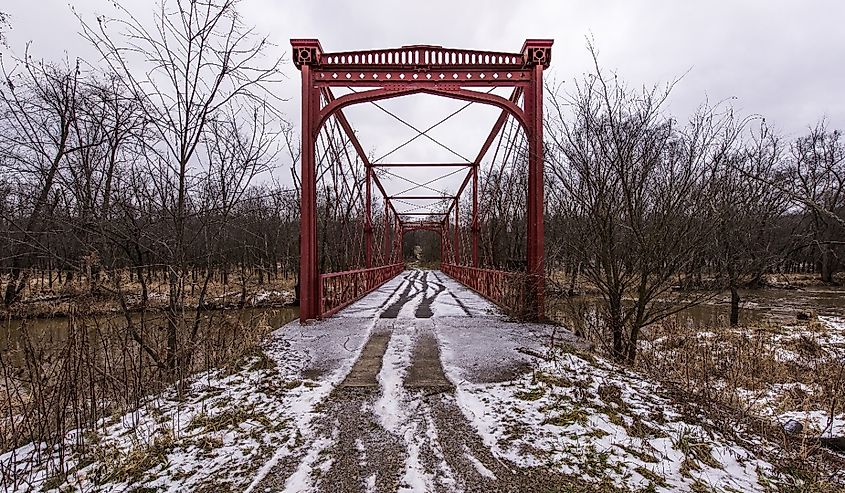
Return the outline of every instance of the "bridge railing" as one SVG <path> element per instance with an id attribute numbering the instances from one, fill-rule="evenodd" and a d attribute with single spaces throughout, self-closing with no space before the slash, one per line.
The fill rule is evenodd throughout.
<path id="1" fill-rule="evenodd" d="M 529 275 L 523 272 L 514 272 L 480 268 L 451 264 L 441 264 L 441 271 L 499 306 L 509 315 L 519 318 L 526 314 L 529 307 Z"/>
<path id="2" fill-rule="evenodd" d="M 372 268 L 321 274 L 319 286 L 320 312 L 322 317 L 330 316 L 354 302 L 394 277 L 404 270 L 404 262 Z"/>

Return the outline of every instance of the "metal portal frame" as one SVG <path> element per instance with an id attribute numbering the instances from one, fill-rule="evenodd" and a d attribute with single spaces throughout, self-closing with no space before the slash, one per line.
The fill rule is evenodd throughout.
<path id="1" fill-rule="evenodd" d="M 433 229 L 441 233 L 441 248 L 448 242 L 450 271 L 455 272 L 461 268 L 459 198 L 468 185 L 472 185 L 471 268 L 478 268 L 478 171 L 482 160 L 509 116 L 514 118 L 525 131 L 528 143 L 527 258 L 527 304 L 530 308 L 528 318 L 541 319 L 544 313 L 543 192 L 543 70 L 549 66 L 553 39 L 527 39 L 518 53 L 454 49 L 425 45 L 365 51 L 325 52 L 317 39 L 291 39 L 293 62 L 301 72 L 302 96 L 300 279 L 300 305 L 302 322 L 336 311 L 340 306 L 325 307 L 323 285 L 327 276 L 336 280 L 345 273 L 321 274 L 318 267 L 317 242 L 317 189 L 315 145 L 320 130 L 330 117 L 336 118 L 365 167 L 365 270 L 351 271 L 360 276 L 362 271 L 380 273 L 368 277 L 367 290 L 376 289 L 387 275 L 397 270 L 401 257 L 402 232 L 412 224 L 401 217 L 415 215 L 436 216 L 442 219 L 431 224 L 420 224 L 418 229 Z M 348 106 L 421 93 L 495 106 L 503 110 L 474 160 L 466 163 L 371 163 L 342 110 Z M 467 172 L 456 194 L 452 196 L 405 195 L 389 196 L 373 169 L 391 167 L 398 169 L 417 166 L 466 167 Z M 389 236 L 393 236 L 393 258 L 384 258 L 385 266 L 373 266 L 372 184 L 376 185 L 385 202 L 385 227 L 389 226 L 391 212 L 396 234 L 386 235 L 384 252 L 388 252 Z M 450 200 L 446 213 L 397 213 L 393 200 L 442 200 Z M 511 88 L 511 96 L 507 98 L 478 89 Z M 351 93 L 336 97 L 332 92 L 333 86 L 353 89 Z M 449 236 L 450 220 L 454 211 L 454 234 Z"/>

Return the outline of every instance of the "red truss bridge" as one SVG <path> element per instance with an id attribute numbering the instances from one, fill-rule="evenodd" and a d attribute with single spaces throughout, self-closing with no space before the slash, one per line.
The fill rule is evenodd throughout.
<path id="1" fill-rule="evenodd" d="M 317 39 L 292 39 L 292 58 L 302 77 L 300 288 L 301 321 L 330 316 L 375 289 L 404 270 L 402 248 L 405 232 L 427 230 L 440 234 L 441 271 L 499 305 L 528 319 L 542 319 L 544 311 L 543 146 L 543 71 L 550 65 L 552 40 L 527 39 L 518 53 L 455 49 L 424 45 L 363 51 L 325 52 Z M 347 107 L 407 96 L 425 94 L 497 107 L 501 112 L 473 160 L 461 157 L 459 162 L 371 162 L 344 112 Z M 336 272 L 320 272 L 318 252 L 317 183 L 318 143 L 325 132 L 338 132 L 358 155 L 345 158 L 360 160 L 364 167 L 364 265 L 358 269 Z M 525 270 L 509 271 L 487 268 L 479 264 L 479 169 L 484 158 L 506 159 L 518 134 L 525 142 L 527 155 L 526 254 Z M 446 195 L 428 185 L 442 176 L 421 184 L 401 174 L 417 167 L 441 168 L 450 174 L 464 175 L 455 195 Z M 400 193 L 389 195 L 377 172 L 400 178 L 413 186 Z M 471 193 L 471 224 L 461 226 L 459 208 L 463 193 Z M 375 229 L 373 218 L 374 188 L 384 206 L 383 224 Z M 436 145 L 448 148 L 427 134 L 430 129 L 421 130 L 397 118 Z M 396 205 L 427 202 L 435 202 L 399 212 Z M 510 89 L 509 98 L 493 93 L 496 88 Z M 469 245 L 462 244 L 461 230 L 469 230 Z M 344 88 L 345 94 L 335 95 L 334 88 Z M 505 132 L 508 125 L 516 131 Z"/>

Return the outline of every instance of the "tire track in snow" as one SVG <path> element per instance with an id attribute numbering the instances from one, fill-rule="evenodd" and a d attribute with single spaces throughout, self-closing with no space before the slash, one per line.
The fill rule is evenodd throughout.
<path id="1" fill-rule="evenodd" d="M 401 437 L 406 453 L 404 469 L 397 492 L 437 491 L 457 491 L 453 472 L 446 461 L 439 445 L 438 434 L 430 415 L 430 409 L 425 401 L 423 391 L 409 391 L 404 385 L 407 374 L 412 362 L 414 347 L 419 338 L 415 322 L 411 322 L 403 327 L 395 329 L 384 358 L 379 380 L 382 392 L 373 409 L 383 427 L 396 436 Z"/>
<path id="2" fill-rule="evenodd" d="M 422 271 L 414 270 L 406 278 L 407 284 L 404 291 L 399 296 L 396 300 L 380 313 L 379 318 L 398 318 L 404 307 L 415 298 L 423 291 L 418 287 L 416 286 L 418 277 L 421 272 Z M 413 289 L 414 293 L 410 293 Z"/>
<path id="3" fill-rule="evenodd" d="M 310 400 L 310 405 L 304 407 L 296 424 L 302 435 L 317 435 L 312 421 L 317 417 L 326 416 L 315 409 L 329 401 L 333 391 L 348 375 L 364 349 L 379 320 L 378 312 L 370 320 L 367 324 L 365 330 L 366 335 L 360 347 L 354 351 L 339 369 L 326 378 L 322 384 L 315 390 L 316 396 Z M 253 480 L 246 489 L 245 493 L 262 490 L 275 485 L 283 478 L 291 476 L 288 471 L 296 471 L 308 458 L 304 450 L 308 450 L 320 437 L 310 439 L 307 444 L 300 444 L 297 450 L 292 450 L 287 444 L 281 445 L 268 460 L 257 472 Z M 347 324 L 342 319 L 337 318 L 320 322 L 325 323 Z M 385 301 L 385 305 L 396 297 L 397 288 Z M 406 280 L 410 284 L 412 275 L 407 275 Z M 332 429 L 331 436 L 337 436 Z"/>
<path id="4" fill-rule="evenodd" d="M 468 317 L 473 317 L 473 315 L 467 307 L 461 300 L 452 290 L 448 290 L 448 293 Z M 445 291 L 446 288 L 445 283 L 436 272 L 432 272 L 432 275 L 438 280 L 440 287 L 441 285 Z"/>

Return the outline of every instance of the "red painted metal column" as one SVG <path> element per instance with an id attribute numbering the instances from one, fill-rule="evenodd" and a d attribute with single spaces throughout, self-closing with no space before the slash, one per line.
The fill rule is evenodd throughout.
<path id="1" fill-rule="evenodd" d="M 440 263 L 448 263 L 448 262 L 445 256 L 444 243 L 444 237 L 446 233 L 443 228 L 442 224 L 440 225 L 439 232 L 440 258 Z"/>
<path id="2" fill-rule="evenodd" d="M 395 220 L 394 252 L 395 262 L 397 263 L 403 260 L 402 254 L 402 250 L 404 238 L 404 233 L 402 225 L 400 219 L 396 215 Z"/>
<path id="3" fill-rule="evenodd" d="M 532 79 L 525 92 L 524 101 L 524 108 L 529 127 L 528 132 L 528 165 L 527 256 L 530 300 L 529 313 L 530 318 L 540 320 L 544 318 L 544 216 L 543 143 L 543 115 L 542 110 L 543 88 L 543 64 L 537 63 L 533 65 Z"/>
<path id="4" fill-rule="evenodd" d="M 365 222 L 364 226 L 365 230 L 365 264 L 368 269 L 373 266 L 372 259 L 373 237 L 372 212 L 372 193 L 371 189 L 372 167 L 369 165 L 365 165 L 366 182 L 365 191 Z"/>
<path id="5" fill-rule="evenodd" d="M 479 166 L 477 162 L 473 168 L 473 173 L 472 184 L 473 188 L 472 193 L 472 260 L 472 266 L 477 268 L 479 259 L 478 254 L 479 225 L 478 216 L 478 170 Z"/>
<path id="6" fill-rule="evenodd" d="M 385 266 L 391 264 L 390 257 L 390 233 L 389 210 L 389 204 L 386 198 L 385 201 L 384 222 L 383 245 L 383 250 L 382 261 Z"/>
<path id="7" fill-rule="evenodd" d="M 304 322 L 310 319 L 315 319 L 320 316 L 319 309 L 319 274 L 317 249 L 316 192 L 315 146 L 316 126 L 319 110 L 319 93 L 314 87 L 311 72 L 311 67 L 304 63 L 301 67 L 302 85 L 302 120 L 301 155 L 301 179 L 300 270 L 300 321 Z"/>
<path id="8" fill-rule="evenodd" d="M 455 214 L 454 237 L 454 263 L 459 266 L 460 262 L 460 243 L 459 220 L 459 199 L 457 196 L 455 199 L 455 208 L 454 206 Z"/>
<path id="9" fill-rule="evenodd" d="M 398 243 L 398 250 L 397 255 L 398 261 L 403 261 L 404 259 L 403 254 L 404 256 L 404 245 L 405 231 L 403 227 L 401 230 L 400 228 L 400 235 L 399 237 L 400 239 Z"/>

